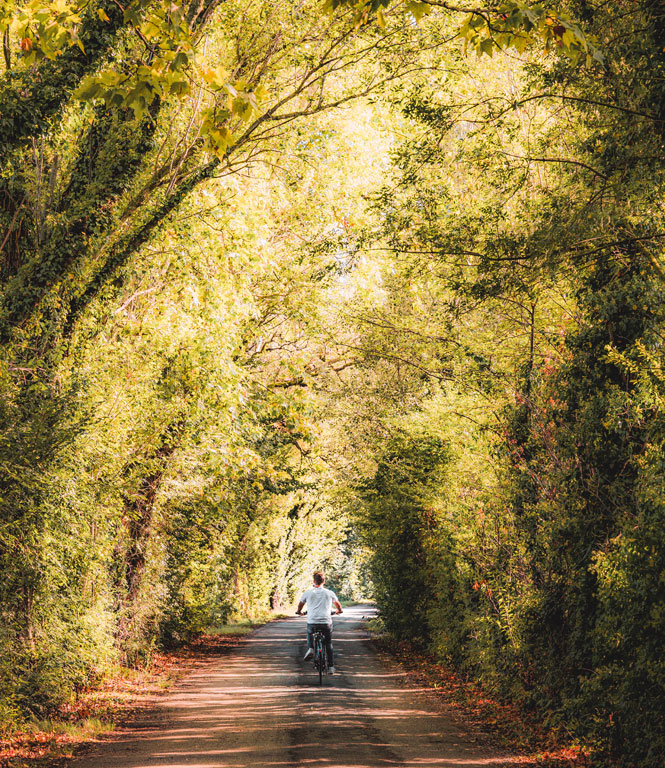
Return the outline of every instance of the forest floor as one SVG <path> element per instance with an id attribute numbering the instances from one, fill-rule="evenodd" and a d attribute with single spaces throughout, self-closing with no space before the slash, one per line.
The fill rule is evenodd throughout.
<path id="1" fill-rule="evenodd" d="M 431 765 L 452 768 L 497 768 L 510 765 L 566 768 L 586 765 L 584 755 L 573 747 L 561 747 L 546 731 L 525 720 L 515 709 L 499 705 L 431 660 L 404 647 L 390 647 L 369 637 L 364 621 L 374 612 L 368 605 L 349 609 L 335 624 L 335 645 L 340 673 L 324 680 L 324 691 L 316 683 L 310 663 L 303 664 L 304 621 L 294 618 L 272 622 L 248 634 L 248 626 L 233 634 L 209 634 L 177 652 L 156 655 L 150 670 L 109 682 L 98 691 L 87 694 L 58 721 L 38 727 L 3 745 L 0 766 L 40 768 L 68 765 L 74 754 L 72 768 L 179 768 L 184 765 L 202 768 L 236 768 L 310 764 L 330 768 Z"/>

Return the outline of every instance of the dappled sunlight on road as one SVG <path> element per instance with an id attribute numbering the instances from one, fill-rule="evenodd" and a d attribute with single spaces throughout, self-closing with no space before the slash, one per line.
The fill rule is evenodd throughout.
<path id="1" fill-rule="evenodd" d="M 386 667 L 366 643 L 361 620 L 369 611 L 364 607 L 350 609 L 335 623 L 334 642 L 338 675 L 329 676 L 320 687 L 311 662 L 303 662 L 305 623 L 302 619 L 287 619 L 264 626 L 228 656 L 204 664 L 188 676 L 151 711 L 129 728 L 97 747 L 96 752 L 77 760 L 75 768 L 269 768 L 280 766 L 307 766 L 313 768 L 379 768 L 383 766 L 461 768 L 496 768 L 514 763 L 512 759 L 489 755 L 446 714 L 439 711 L 425 689 L 408 686 L 404 673 Z"/>

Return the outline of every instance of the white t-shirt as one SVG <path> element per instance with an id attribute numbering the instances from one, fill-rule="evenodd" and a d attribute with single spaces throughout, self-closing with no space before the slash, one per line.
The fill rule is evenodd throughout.
<path id="1" fill-rule="evenodd" d="M 308 624 L 332 624 L 331 611 L 333 601 L 339 601 L 335 593 L 321 586 L 322 587 L 313 587 L 308 590 L 302 595 L 301 600 L 307 607 L 307 618 Z"/>

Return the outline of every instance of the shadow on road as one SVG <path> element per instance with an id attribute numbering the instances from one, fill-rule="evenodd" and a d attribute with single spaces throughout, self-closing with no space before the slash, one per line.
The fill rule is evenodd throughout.
<path id="1" fill-rule="evenodd" d="M 305 621 L 296 617 L 264 625 L 227 657 L 215 659 L 193 672 L 144 717 L 76 761 L 73 768 L 277 768 L 281 766 L 310 766 L 314 768 L 376 768 L 383 766 L 473 768 L 494 768 L 515 763 L 515 759 L 489 754 L 464 731 L 450 714 L 442 713 L 424 690 L 408 686 L 403 672 L 385 667 L 366 642 L 362 624 L 369 610 L 365 606 L 349 609 L 336 621 L 334 635 L 337 675 L 327 677 L 321 687 L 311 663 L 300 660 L 305 650 Z"/>

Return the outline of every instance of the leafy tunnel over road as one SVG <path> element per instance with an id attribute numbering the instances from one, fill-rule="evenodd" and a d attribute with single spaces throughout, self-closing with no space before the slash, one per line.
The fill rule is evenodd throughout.
<path id="1" fill-rule="evenodd" d="M 178 646 L 212 626 L 290 608 L 314 568 L 325 568 L 332 586 L 346 597 L 375 596 L 386 631 L 570 734 L 603 766 L 660 768 L 665 750 L 665 493 L 665 369 L 664 8 L 662 0 L 502 0 L 477 3 L 289 0 L 165 3 L 155 0 L 60 0 L 52 2 L 0 2 L 0 505 L 0 729 L 4 735 L 60 715 L 103 680 L 149 663 L 154 647 Z"/>

